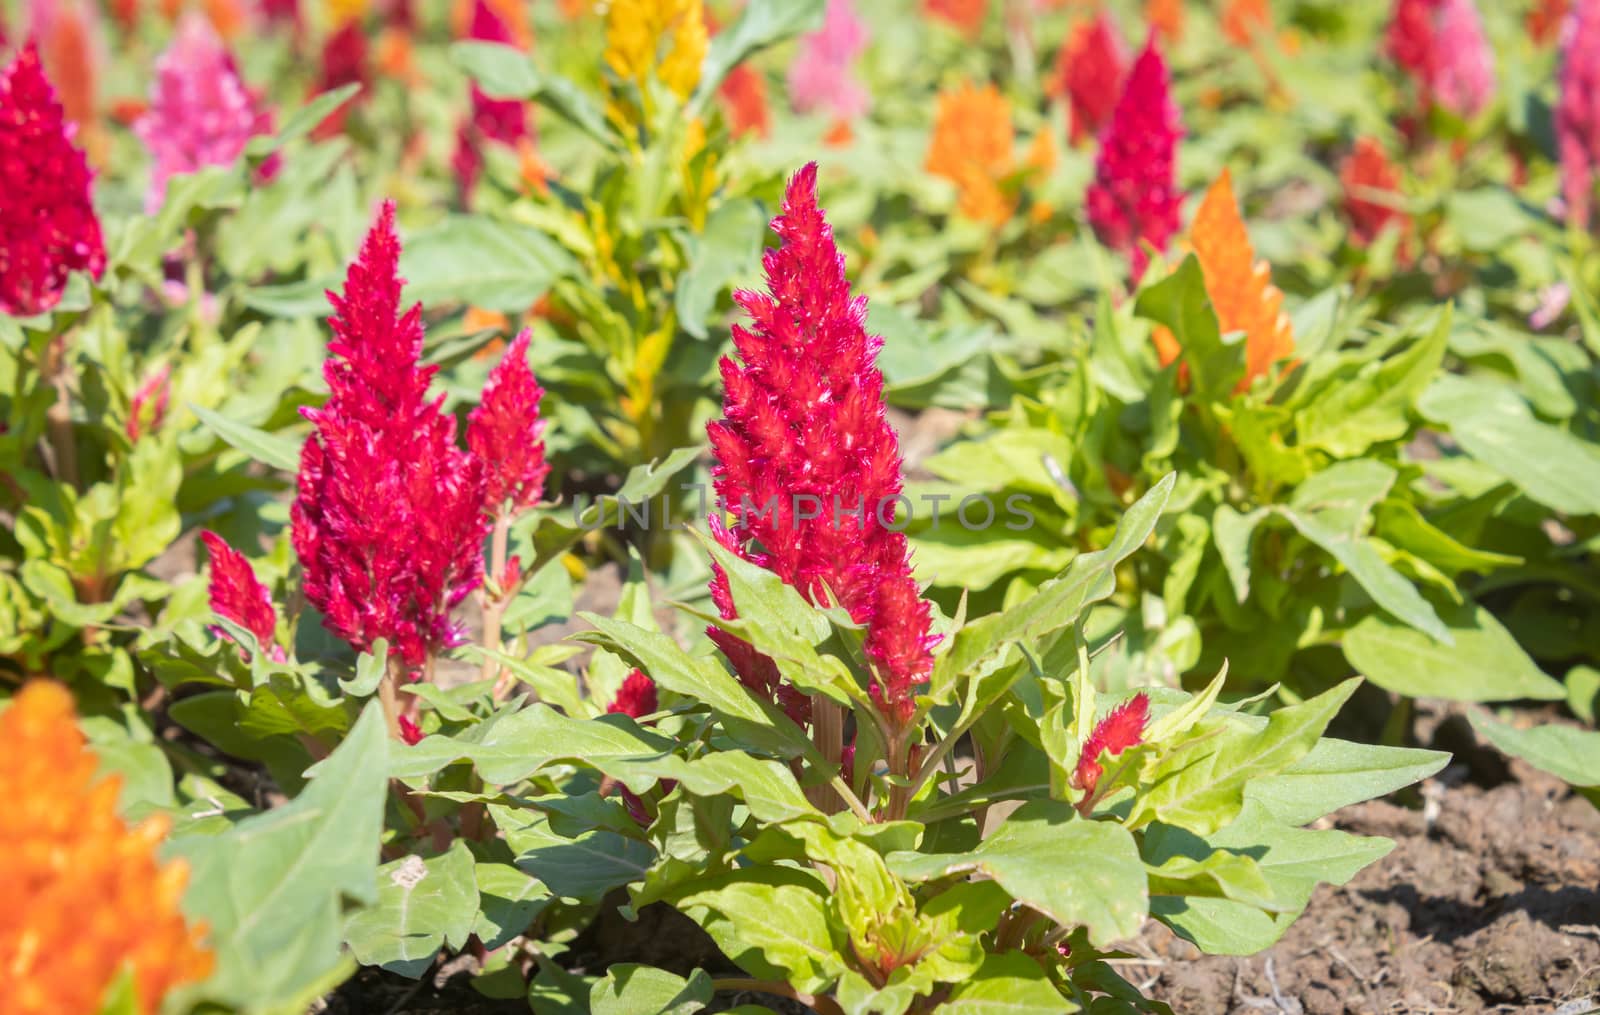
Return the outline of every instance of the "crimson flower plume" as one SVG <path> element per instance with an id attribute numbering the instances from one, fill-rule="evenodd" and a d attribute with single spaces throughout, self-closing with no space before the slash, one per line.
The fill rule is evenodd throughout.
<path id="1" fill-rule="evenodd" d="M 1145 693 L 1140 692 L 1127 701 L 1111 710 L 1095 727 L 1084 743 L 1071 781 L 1075 787 L 1085 792 L 1086 800 L 1093 798 L 1104 770 L 1098 761 L 1102 753 L 1115 756 L 1143 742 L 1145 726 L 1148 720 L 1149 700 Z"/>
<path id="2" fill-rule="evenodd" d="M 731 515 L 731 526 L 712 520 L 713 533 L 731 550 L 778 575 L 812 603 L 824 602 L 824 588 L 867 630 L 865 648 L 874 672 L 869 692 L 887 720 L 902 727 L 914 716 L 914 694 L 932 669 L 929 607 L 914 584 L 905 535 L 890 528 L 902 482 L 898 441 L 885 416 L 882 375 L 874 363 L 882 340 L 865 332 L 865 298 L 851 296 L 843 261 L 816 197 L 816 164 L 801 169 L 789 183 L 779 216 L 770 224 L 783 242 L 763 256 L 767 292 L 740 291 L 735 298 L 750 320 L 732 329 L 738 359 L 723 358 L 724 417 L 707 426 L 715 458 L 712 475 L 719 502 Z M 714 628 L 709 632 L 749 687 L 778 697 L 798 712 L 797 693 L 778 686 L 776 667 L 745 643 Z M 716 568 L 711 585 L 714 600 L 725 619 L 736 615 L 725 574 Z"/>
<path id="3" fill-rule="evenodd" d="M 628 674 L 613 700 L 606 710 L 608 714 L 623 714 L 635 720 L 658 711 L 658 693 L 655 681 L 636 667 Z"/>
<path id="4" fill-rule="evenodd" d="M 1595 167 L 1600 164 L 1600 3 L 1595 0 L 1578 0 L 1562 31 L 1559 99 L 1555 113 L 1555 127 L 1559 151 L 1562 189 L 1568 222 L 1580 229 L 1587 229 L 1590 220 Z"/>
<path id="5" fill-rule="evenodd" d="M 1091 20 L 1078 23 L 1062 53 L 1059 90 L 1067 96 L 1071 112 L 1070 137 L 1074 144 L 1097 135 L 1109 120 L 1117 103 L 1128 62 L 1125 46 L 1110 15 L 1103 11 Z"/>
<path id="6" fill-rule="evenodd" d="M 546 424 L 539 416 L 539 403 L 544 394 L 526 360 L 531 333 L 524 329 L 511 344 L 500 363 L 491 371 L 478 406 L 470 413 L 466 444 L 482 466 L 485 475 L 486 509 L 490 515 L 515 514 L 540 502 L 549 470 L 542 435 Z"/>
<path id="7" fill-rule="evenodd" d="M 210 555 L 211 571 L 208 589 L 209 604 L 214 613 L 250 631 L 259 645 L 275 659 L 283 659 L 282 650 L 275 645 L 276 614 L 268 590 L 258 579 L 249 561 L 216 533 L 208 530 L 202 532 L 200 537 Z"/>

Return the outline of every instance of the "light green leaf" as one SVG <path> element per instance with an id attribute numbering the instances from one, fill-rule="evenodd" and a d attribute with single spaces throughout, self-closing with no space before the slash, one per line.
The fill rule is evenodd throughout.
<path id="1" fill-rule="evenodd" d="M 987 955 L 977 973 L 957 984 L 947 1000 L 938 1009 L 941 1015 L 1060 1015 L 1079 1010 L 1078 1006 L 1059 994 L 1037 962 L 1018 951 Z"/>
<path id="2" fill-rule="evenodd" d="M 479 216 L 453 215 L 407 239 L 400 267 L 401 274 L 410 281 L 404 298 L 427 305 L 464 304 L 507 313 L 524 312 L 558 280 L 577 271 L 571 255 L 541 231 L 525 225 Z"/>
<path id="3" fill-rule="evenodd" d="M 339 686 L 346 694 L 358 697 L 367 697 L 375 692 L 387 669 L 388 651 L 388 643 L 386 639 L 379 638 L 374 644 L 370 652 L 362 653 L 357 662 L 356 675 L 352 680 L 338 679 Z"/>
<path id="4" fill-rule="evenodd" d="M 1214 514 L 1212 526 L 1213 540 L 1229 578 L 1236 598 L 1241 604 L 1248 601 L 1250 586 L 1250 551 L 1254 533 L 1258 525 L 1270 513 L 1263 507 L 1246 514 L 1241 514 L 1228 504 L 1220 504 Z"/>
<path id="5" fill-rule="evenodd" d="M 378 870 L 378 904 L 354 913 L 345 926 L 346 942 L 362 965 L 373 965 L 415 979 L 427 971 L 441 947 L 464 948 L 478 912 L 478 894 L 474 861 L 465 841 L 457 839 L 445 854 L 425 860 L 413 854 L 386 864 Z"/>
<path id="6" fill-rule="evenodd" d="M 1448 753 L 1420 749 L 1379 746 L 1324 737 L 1303 758 L 1278 774 L 1255 780 L 1246 787 L 1245 800 L 1265 807 L 1281 822 L 1293 826 L 1306 824 L 1350 804 L 1380 797 L 1426 778 L 1443 768 L 1451 758 Z"/>
<path id="7" fill-rule="evenodd" d="M 300 446 L 296 441 L 276 434 L 272 434 L 233 420 L 191 402 L 189 408 L 203 424 L 229 445 L 245 453 L 255 460 L 285 472 L 296 472 L 299 466 Z"/>
<path id="8" fill-rule="evenodd" d="M 1366 617 L 1343 635 L 1343 652 L 1357 670 L 1380 687 L 1403 695 L 1462 701 L 1489 701 L 1525 698 L 1556 700 L 1565 697 L 1565 687 L 1542 671 L 1490 612 L 1474 603 L 1445 610 L 1454 644 L 1442 644 L 1379 613 Z"/>
<path id="9" fill-rule="evenodd" d="M 754 273 L 759 268 L 763 232 L 767 216 L 761 205 L 752 199 L 736 199 L 720 205 L 708 218 L 703 232 L 693 238 L 689 268 L 680 276 L 674 298 L 677 318 L 682 329 L 696 338 L 707 338 L 707 319 L 715 307 L 717 296 L 732 282 Z"/>
<path id="10" fill-rule="evenodd" d="M 1600 732 L 1586 731 L 1570 726 L 1548 724 L 1525 729 L 1516 728 L 1484 715 L 1474 714 L 1470 718 L 1475 729 L 1502 751 L 1522 759 L 1535 767 L 1559 777 L 1576 787 L 1600 786 Z"/>
<path id="11" fill-rule="evenodd" d="M 756 867 L 720 874 L 679 888 L 670 901 L 705 930 L 729 958 L 756 978 L 786 981 L 800 990 L 812 993 L 825 991 L 847 967 L 833 946 L 823 888 L 814 876 L 790 867 Z"/>
<path id="12" fill-rule="evenodd" d="M 702 970 L 695 970 L 689 980 L 660 969 L 628 963 L 610 966 L 605 977 L 594 985 L 590 997 L 592 1015 L 694 1015 L 710 1003 L 714 992 L 711 978 Z"/>
<path id="13" fill-rule="evenodd" d="M 730 72 L 748 57 L 768 47 L 805 32 L 814 31 L 821 26 L 825 8 L 824 0 L 749 0 L 733 23 L 712 37 L 702 66 L 699 84 L 690 104 L 692 110 L 703 108 Z"/>
<path id="14" fill-rule="evenodd" d="M 1296 415 L 1295 426 L 1301 446 L 1323 450 L 1341 459 L 1363 454 L 1375 444 L 1403 438 L 1410 428 L 1408 413 L 1430 380 L 1437 375 L 1446 350 L 1452 317 L 1452 309 L 1448 305 L 1438 312 L 1430 331 L 1398 355 L 1365 364 L 1359 374 L 1330 385 Z"/>
<path id="15" fill-rule="evenodd" d="M 1180 361 L 1188 366 L 1193 392 L 1202 401 L 1220 401 L 1227 398 L 1244 371 L 1245 351 L 1241 333 L 1223 335 L 1205 286 L 1204 275 L 1196 257 L 1189 253 L 1171 275 L 1141 290 L 1135 304 L 1135 313 L 1167 327 L 1181 348 Z"/>
<path id="16" fill-rule="evenodd" d="M 477 914 L 472 931 L 490 951 L 497 949 L 525 931 L 536 916 L 549 904 L 551 897 L 549 890 L 535 878 L 507 863 L 477 863 L 475 869 L 475 877 L 482 910 Z"/>

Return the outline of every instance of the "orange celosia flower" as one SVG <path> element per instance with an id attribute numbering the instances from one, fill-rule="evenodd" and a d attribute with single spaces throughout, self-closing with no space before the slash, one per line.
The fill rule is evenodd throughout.
<path id="1" fill-rule="evenodd" d="M 1014 138 L 1009 104 L 992 83 L 981 88 L 968 84 L 939 95 L 935 127 L 925 167 L 931 173 L 952 180 L 959 189 L 959 211 L 969 218 L 998 225 L 1004 223 L 1014 211 L 1015 199 L 1003 191 L 999 183 L 1014 169 Z"/>
<path id="2" fill-rule="evenodd" d="M 1247 47 L 1259 36 L 1266 36 L 1271 30 L 1271 13 L 1267 0 L 1228 0 L 1220 18 L 1224 34 L 1237 45 Z"/>
<path id="3" fill-rule="evenodd" d="M 849 121 L 841 119 L 835 122 L 823 136 L 822 141 L 830 147 L 846 147 L 854 140 L 853 130 Z"/>
<path id="4" fill-rule="evenodd" d="M 6 903 L 0 910 L 0 960 L 8 1015 L 94 1015 L 107 989 L 126 971 L 131 972 L 139 1011 L 149 1015 L 173 987 L 209 976 L 214 958 L 199 942 L 200 928 L 188 925 L 178 907 L 188 872 L 181 861 L 158 866 L 155 852 L 168 827 L 164 819 L 152 818 L 130 829 L 115 812 L 120 780 L 114 777 L 94 781 L 97 763 L 75 723 L 70 693 L 57 683 L 36 680 L 23 687 L 0 718 L 0 742 L 6 743 L 8 761 L 0 769 L 0 841 L 7 842 Z"/>
<path id="5" fill-rule="evenodd" d="M 219 37 L 226 41 L 232 40 L 238 37 L 250 26 L 252 19 L 251 9 L 239 0 L 202 0 L 202 8 Z"/>
<path id="6" fill-rule="evenodd" d="M 924 0 L 924 10 L 929 15 L 949 23 L 968 36 L 976 36 L 981 30 L 988 10 L 988 0 Z"/>
<path id="7" fill-rule="evenodd" d="M 1246 372 L 1238 387 L 1242 391 L 1257 377 L 1265 375 L 1273 364 L 1293 354 L 1294 344 L 1290 321 L 1282 309 L 1283 293 L 1270 283 L 1270 265 L 1257 261 L 1231 185 L 1231 175 L 1226 167 L 1206 194 L 1192 224 L 1187 245 L 1197 257 L 1222 332 L 1245 332 Z M 1182 352 L 1174 336 L 1161 327 L 1153 335 L 1162 365 L 1170 364 Z"/>
<path id="8" fill-rule="evenodd" d="M 718 94 L 726 115 L 730 132 L 737 138 L 751 133 L 762 139 L 770 135 L 771 119 L 768 107 L 766 78 L 750 64 L 740 64 L 732 69 L 720 87 Z"/>
<path id="9" fill-rule="evenodd" d="M 101 65 L 98 16 L 95 8 L 85 0 L 51 0 L 35 4 L 33 30 L 36 35 L 41 58 L 68 119 L 84 132 L 96 132 L 96 117 L 98 70 Z M 93 138 L 84 138 L 83 143 L 92 150 L 96 146 Z"/>
<path id="10" fill-rule="evenodd" d="M 1170 45 L 1175 45 L 1181 41 L 1184 27 L 1184 17 L 1183 0 L 1148 0 L 1146 7 L 1146 19 L 1150 26 L 1161 35 L 1162 39 Z"/>
<path id="11" fill-rule="evenodd" d="M 1409 228 L 1410 218 L 1399 204 L 1401 199 L 1399 172 L 1388 159 L 1381 144 L 1372 138 L 1365 137 L 1358 139 L 1352 152 L 1340 165 L 1339 173 L 1344 192 L 1343 209 L 1350 223 L 1350 238 L 1353 246 L 1364 247 L 1372 243 L 1385 227 L 1392 223 L 1403 231 Z"/>

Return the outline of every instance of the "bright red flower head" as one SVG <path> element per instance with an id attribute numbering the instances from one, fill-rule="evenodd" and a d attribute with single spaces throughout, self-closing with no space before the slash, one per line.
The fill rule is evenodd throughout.
<path id="1" fill-rule="evenodd" d="M 1163 252 L 1179 227 L 1182 196 L 1176 185 L 1176 149 L 1183 132 L 1177 108 L 1171 97 L 1168 70 L 1153 34 L 1131 69 L 1110 121 L 1102 134 L 1095 175 L 1086 195 L 1088 220 L 1102 243 L 1129 256 L 1134 281 L 1138 281 L 1148 262 L 1145 244 Z"/>
<path id="2" fill-rule="evenodd" d="M 1140 692 L 1126 702 L 1111 710 L 1095 727 L 1083 745 L 1072 779 L 1072 784 L 1092 798 L 1103 772 L 1102 766 L 1098 762 L 1102 752 L 1114 756 L 1143 742 L 1145 725 L 1148 719 L 1149 699 L 1145 693 Z"/>
<path id="3" fill-rule="evenodd" d="M 1492 97 L 1495 84 L 1493 55 L 1473 0 L 1395 0 L 1386 36 L 1386 48 L 1391 59 L 1412 77 L 1422 109 L 1436 105 L 1460 116 L 1476 116 Z"/>
<path id="4" fill-rule="evenodd" d="M 529 135 L 526 104 L 518 99 L 492 99 L 474 83 L 471 89 L 473 126 L 486 138 L 513 145 Z M 487 0 L 475 0 L 467 35 L 468 40 L 496 43 L 517 47 L 518 41 L 512 28 Z"/>
<path id="5" fill-rule="evenodd" d="M 816 199 L 816 167 L 813 162 L 794 175 L 773 228 L 783 242 L 763 255 L 767 293 L 741 291 L 734 297 L 750 318 L 749 327 L 735 325 L 732 333 L 739 360 L 723 358 L 724 418 L 707 426 L 716 461 L 712 471 L 719 503 L 731 514 L 731 529 L 713 523 L 713 532 L 734 551 L 778 575 L 812 603 L 824 602 L 824 588 L 867 630 L 865 651 L 874 668 L 871 694 L 883 714 L 898 725 L 908 722 L 915 711 L 914 694 L 932 668 L 929 608 L 913 580 L 905 536 L 889 528 L 902 482 L 897 438 L 885 415 L 882 376 L 874 363 L 882 340 L 865 332 L 865 299 L 851 296 L 843 260 Z M 714 629 L 711 633 L 747 684 L 765 692 L 778 691 L 774 667 L 736 639 Z M 725 574 L 715 573 L 711 592 L 724 617 L 734 616 Z"/>
<path id="6" fill-rule="evenodd" d="M 1360 138 L 1351 153 L 1341 164 L 1339 173 L 1344 192 L 1343 209 L 1350 222 L 1350 235 L 1353 246 L 1368 246 L 1388 224 L 1393 223 L 1404 229 L 1409 222 L 1409 216 L 1396 205 L 1401 197 L 1399 173 L 1386 156 L 1380 143 L 1370 138 Z M 1392 195 L 1393 202 L 1386 202 L 1383 195 Z"/>
<path id="7" fill-rule="evenodd" d="M 63 109 L 43 71 L 36 47 L 29 41 L 0 77 L 0 311 L 18 316 L 42 313 L 58 304 L 71 271 L 85 271 L 98 280 L 105 268 L 106 258 L 101 229 L 91 201 L 91 175 L 83 153 L 72 144 L 73 130 L 65 121 Z"/>
<path id="8" fill-rule="evenodd" d="M 249 561 L 215 532 L 202 531 L 201 538 L 210 553 L 211 569 L 208 594 L 210 606 L 214 613 L 250 631 L 262 648 L 275 658 L 282 659 L 282 652 L 275 644 L 276 615 L 268 590 L 257 578 Z"/>
<path id="9" fill-rule="evenodd" d="M 770 136 L 771 118 L 768 106 L 766 79 L 756 68 L 744 62 L 732 69 L 719 88 L 718 95 L 727 117 L 730 132 L 737 138 L 751 133 L 760 138 Z"/>
<path id="10" fill-rule="evenodd" d="M 635 667 L 627 676 L 607 710 L 608 714 L 620 713 L 634 719 L 652 714 L 658 710 L 658 693 L 655 681 Z"/>
<path id="11" fill-rule="evenodd" d="M 424 733 L 415 721 L 406 715 L 397 716 L 397 725 L 401 741 L 410 746 L 414 746 L 424 738 Z"/>
<path id="12" fill-rule="evenodd" d="M 362 90 L 341 105 L 326 117 L 312 134 L 319 139 L 327 139 L 343 132 L 346 118 L 354 104 L 360 101 L 371 80 L 368 56 L 368 39 L 359 19 L 350 19 L 324 42 L 316 88 L 317 93 L 331 91 L 352 83 L 362 85 Z"/>
<path id="13" fill-rule="evenodd" d="M 1561 46 L 1560 95 L 1555 114 L 1555 127 L 1559 150 L 1563 193 L 1568 221 L 1579 228 L 1587 229 L 1589 223 L 1595 167 L 1600 164 L 1600 3 L 1595 0 L 1579 0 L 1563 29 Z"/>
<path id="14" fill-rule="evenodd" d="M 470 413 L 467 434 L 467 445 L 485 473 L 486 509 L 493 516 L 507 510 L 513 514 L 536 505 L 542 498 L 548 472 L 542 435 L 546 424 L 539 416 L 539 405 L 543 392 L 527 362 L 530 333 L 525 328 L 515 339 L 487 380 L 479 406 Z"/>
<path id="15" fill-rule="evenodd" d="M 1102 11 L 1093 19 L 1076 25 L 1062 54 L 1059 89 L 1068 98 L 1071 111 L 1071 139 L 1074 144 L 1097 135 L 1109 120 L 1120 96 L 1128 59 L 1125 46 L 1110 15 Z"/>
<path id="16" fill-rule="evenodd" d="M 303 447 L 296 500 L 291 511 L 293 544 L 302 564 L 306 597 L 323 612 L 325 626 L 363 652 L 381 637 L 412 667 L 459 638 L 449 613 L 482 580 L 482 542 L 487 532 L 482 463 L 456 446 L 455 418 L 441 411 L 442 396 L 430 401 L 427 387 L 436 368 L 420 364 L 423 335 L 420 304 L 401 313 L 400 244 L 394 228 L 394 206 L 388 201 L 348 272 L 342 295 L 328 294 L 336 312 L 324 375 L 331 393 L 323 408 L 303 410 L 317 428 Z"/>
<path id="17" fill-rule="evenodd" d="M 130 441 L 138 440 L 142 435 L 159 428 L 164 419 L 169 404 L 171 364 L 164 364 L 132 394 L 125 432 Z"/>

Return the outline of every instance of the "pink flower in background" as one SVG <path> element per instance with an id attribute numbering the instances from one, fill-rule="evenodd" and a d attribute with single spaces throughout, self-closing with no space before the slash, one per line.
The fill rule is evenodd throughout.
<path id="1" fill-rule="evenodd" d="M 59 303 L 71 271 L 86 271 L 98 280 L 107 260 L 100 226 L 91 201 L 91 176 L 84 154 L 73 144 L 74 128 L 65 121 L 62 106 L 45 75 L 35 45 L 27 43 L 0 77 L 0 312 L 27 316 L 48 310 Z"/>
<path id="2" fill-rule="evenodd" d="M 174 176 L 192 173 L 209 166 L 226 166 L 238 159 L 251 138 L 273 130 L 273 115 L 245 86 L 228 51 L 204 15 L 194 11 L 183 16 L 171 43 L 155 62 L 156 75 L 148 110 L 132 127 L 151 153 L 154 161 L 145 201 L 146 214 L 154 214 L 163 204 L 168 181 Z"/>
<path id="3" fill-rule="evenodd" d="M 1135 283 L 1142 276 L 1149 259 L 1144 244 L 1163 252 L 1179 227 L 1182 196 L 1176 185 L 1177 144 L 1183 133 L 1177 108 L 1171 98 L 1168 72 L 1153 34 L 1132 67 L 1109 123 L 1102 133 L 1094 179 L 1086 193 L 1087 216 L 1100 242 L 1129 257 Z"/>
<path id="4" fill-rule="evenodd" d="M 130 441 L 136 441 L 144 434 L 159 428 L 164 419 L 169 404 L 171 364 L 163 364 L 132 394 L 125 432 Z"/>
<path id="5" fill-rule="evenodd" d="M 882 375 L 874 363 L 882 340 L 865 332 L 865 298 L 851 296 L 843 261 L 816 198 L 816 166 L 813 162 L 794 175 L 772 228 L 783 242 L 763 255 L 767 292 L 740 291 L 734 296 L 751 323 L 732 327 L 738 359 L 723 358 L 724 418 L 707 426 L 716 462 L 712 470 L 718 500 L 732 516 L 729 528 L 712 519 L 713 532 L 731 551 L 775 573 L 812 603 L 824 602 L 824 588 L 866 629 L 865 650 L 875 672 L 869 691 L 883 716 L 900 727 L 914 715 L 916 688 L 928 679 L 932 664 L 929 608 L 913 579 L 905 535 L 889 528 L 902 482 L 897 436 L 885 417 Z M 793 715 L 805 699 L 778 683 L 776 666 L 746 643 L 713 627 L 709 632 L 748 687 L 783 700 Z M 725 619 L 736 615 L 726 574 L 714 567 L 712 596 Z"/>
<path id="6" fill-rule="evenodd" d="M 1059 89 L 1069 100 L 1071 112 L 1070 137 L 1074 144 L 1098 134 L 1109 119 L 1119 98 L 1128 60 L 1124 44 L 1111 17 L 1102 11 L 1092 21 L 1078 23 L 1062 52 Z"/>
<path id="7" fill-rule="evenodd" d="M 442 395 L 430 401 L 427 390 L 436 368 L 420 364 L 423 336 L 420 304 L 401 311 L 400 244 L 394 229 L 394 204 L 387 201 L 348 273 L 342 295 L 328 294 L 336 312 L 324 375 L 331 393 L 323 408 L 303 410 L 316 428 L 303 447 L 296 499 L 291 510 L 293 545 L 303 567 L 306 598 L 323 613 L 325 626 L 361 652 L 383 637 L 409 666 L 418 667 L 432 654 L 459 641 L 449 613 L 482 581 L 482 545 L 489 524 L 483 511 L 485 482 L 481 463 L 456 445 L 455 417 L 441 411 Z"/>
<path id="8" fill-rule="evenodd" d="M 1494 54 L 1485 35 L 1480 16 L 1473 0 L 1440 0 L 1435 19 L 1438 58 L 1431 90 L 1437 104 L 1458 116 L 1471 117 L 1482 111 L 1493 97 L 1495 86 Z"/>
<path id="9" fill-rule="evenodd" d="M 1590 220 L 1595 168 L 1600 164 L 1600 0 L 1578 0 L 1562 28 L 1559 97 L 1555 112 L 1555 129 L 1558 143 L 1563 195 L 1568 223 L 1587 230 Z"/>
<path id="10" fill-rule="evenodd" d="M 452 164 L 463 206 L 468 205 L 484 165 L 483 146 L 488 140 L 514 147 L 531 140 L 533 136 L 526 104 L 522 100 L 490 98 L 474 81 L 470 87 L 471 110 L 468 117 L 458 128 Z M 519 46 L 514 30 L 487 0 L 475 0 L 467 32 L 467 40 Z"/>
<path id="11" fill-rule="evenodd" d="M 209 602 L 214 613 L 248 630 L 271 658 L 281 661 L 286 657 L 275 643 L 276 614 L 267 588 L 257 578 L 249 561 L 215 532 L 203 531 L 201 537 L 211 557 L 211 571 L 208 588 Z"/>
<path id="12" fill-rule="evenodd" d="M 543 392 L 527 362 L 530 333 L 525 328 L 513 341 L 499 364 L 492 370 L 482 394 L 479 406 L 470 413 L 467 434 L 468 447 L 481 464 L 485 475 L 485 509 L 492 515 L 517 514 L 541 501 L 548 472 L 542 435 L 546 425 L 539 415 L 539 405 Z"/>
<path id="13" fill-rule="evenodd" d="M 855 11 L 852 0 L 829 0 L 822 29 L 801 39 L 799 52 L 789 68 L 788 83 L 793 108 L 798 112 L 824 112 L 842 121 L 854 120 L 865 113 L 871 101 L 868 92 L 855 76 L 853 65 L 867 45 L 867 29 Z"/>

